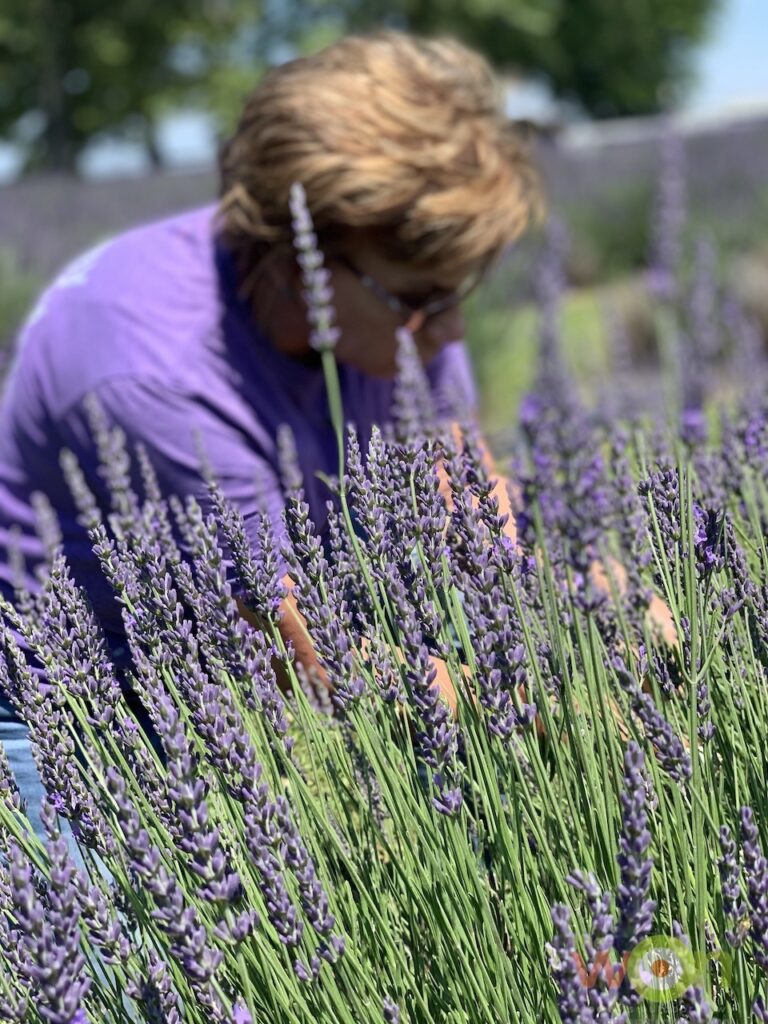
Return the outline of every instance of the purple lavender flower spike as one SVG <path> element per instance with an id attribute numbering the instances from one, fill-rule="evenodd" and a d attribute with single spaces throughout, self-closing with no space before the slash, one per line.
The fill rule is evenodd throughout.
<path id="1" fill-rule="evenodd" d="M 281 834 L 275 820 L 276 812 L 275 805 L 267 799 L 267 786 L 254 784 L 251 788 L 252 801 L 247 805 L 244 821 L 247 848 L 259 873 L 259 887 L 265 902 L 269 920 L 276 932 L 280 942 L 289 947 L 296 947 L 300 944 L 304 930 L 304 923 L 299 919 L 298 910 L 292 903 L 286 884 L 281 861 L 276 851 L 281 839 Z"/>
<path id="2" fill-rule="evenodd" d="M 357 558 L 351 537 L 346 528 L 343 514 L 332 500 L 328 500 L 326 504 L 327 514 L 327 555 L 332 575 L 336 582 L 336 589 L 339 596 L 346 604 L 350 612 L 350 621 L 354 631 L 364 632 L 375 617 L 374 605 L 359 567 Z M 358 533 L 358 544 L 365 546 L 362 539 Z"/>
<path id="3" fill-rule="evenodd" d="M 642 679 L 651 678 L 655 680 L 664 696 L 668 698 L 679 697 L 684 683 L 680 669 L 680 659 L 674 656 L 670 657 L 666 652 L 661 652 L 652 643 L 649 649 L 641 642 L 638 646 L 637 677 Z M 617 656 L 612 663 L 619 673 L 626 673 L 626 664 L 621 656 Z M 619 679 L 622 684 L 629 692 L 633 692 L 634 679 L 630 680 L 624 679 L 620 674 Z"/>
<path id="4" fill-rule="evenodd" d="M 185 666 L 190 656 L 190 641 L 193 635 L 193 622 L 188 616 L 167 561 L 158 544 L 145 537 L 130 547 L 119 541 L 115 545 L 97 528 L 97 545 L 105 574 L 113 584 L 123 605 L 123 624 L 135 665 L 144 664 L 147 670 L 143 675 L 150 684 L 153 669 Z M 191 594 L 183 593 L 193 604 L 197 591 L 193 586 Z M 203 625 L 208 626 L 207 620 L 203 614 Z"/>
<path id="5" fill-rule="evenodd" d="M 226 669 L 239 663 L 239 634 L 245 635 L 247 628 L 236 611 L 223 563 L 223 553 L 219 540 L 219 524 L 214 514 L 205 515 L 199 503 L 190 495 L 185 505 L 184 536 L 191 552 L 195 586 L 194 591 L 184 595 L 194 608 L 197 621 L 197 634 L 202 650 Z"/>
<path id="6" fill-rule="evenodd" d="M 99 458 L 99 474 L 104 481 L 114 510 L 108 519 L 118 537 L 128 535 L 139 518 L 139 504 L 131 473 L 131 459 L 128 452 L 126 435 L 120 426 L 110 426 L 98 395 L 90 394 L 84 398 L 83 403 Z"/>
<path id="7" fill-rule="evenodd" d="M 400 1009 L 393 999 L 388 995 L 384 997 L 382 1009 L 385 1024 L 400 1024 Z"/>
<path id="8" fill-rule="evenodd" d="M 0 800 L 6 807 L 21 811 L 25 811 L 24 803 L 21 798 L 16 780 L 9 763 L 5 747 L 0 742 Z"/>
<path id="9" fill-rule="evenodd" d="M 142 512 L 142 524 L 145 532 L 151 537 L 156 539 L 161 551 L 170 565 L 175 566 L 181 561 L 182 554 L 178 546 L 171 519 L 167 497 L 163 495 L 157 475 L 144 443 L 138 442 L 135 449 L 143 487 L 144 501 Z"/>
<path id="10" fill-rule="evenodd" d="M 34 685 L 33 678 L 27 661 L 11 631 L 0 616 L 0 686 L 19 716 L 24 718 L 26 697 Z M 0 606 L 4 612 L 15 610 L 9 605 L 7 610 L 0 597 Z M 9 619 L 15 626 L 18 621 L 9 615 Z"/>
<path id="11" fill-rule="evenodd" d="M 222 916 L 213 929 L 213 934 L 223 943 L 231 947 L 238 946 L 254 933 L 261 923 L 259 913 L 250 908 L 235 914 L 228 906 Z"/>
<path id="12" fill-rule="evenodd" d="M 424 639 L 424 634 L 402 578 L 392 566 L 385 567 L 387 591 L 395 613 L 398 625 L 398 641 L 406 657 L 403 670 L 406 690 L 417 717 L 415 739 L 417 755 L 432 769 L 432 778 L 438 792 L 432 803 L 440 813 L 451 815 L 457 813 L 462 803 L 456 758 L 458 747 L 458 727 L 435 682 L 437 670 Z"/>
<path id="13" fill-rule="evenodd" d="M 54 555 L 60 550 L 62 539 L 61 526 L 56 512 L 46 494 L 38 491 L 31 495 L 31 502 L 35 511 L 37 533 L 43 542 L 49 562 L 53 560 Z"/>
<path id="14" fill-rule="evenodd" d="M 694 260 L 693 277 L 688 297 L 687 310 L 690 333 L 694 341 L 699 363 L 706 372 L 719 352 L 720 342 L 720 334 L 718 320 L 718 254 L 715 241 L 711 233 L 702 233 L 696 239 L 694 249 Z M 704 392 L 708 391 L 704 380 Z"/>
<path id="15" fill-rule="evenodd" d="M 578 587 L 579 597 L 595 607 L 601 603 L 599 593 L 590 585 L 589 566 L 597 555 L 597 544 L 611 524 L 611 505 L 597 424 L 588 415 L 562 364 L 557 337 L 542 339 L 537 376 L 533 390 L 521 406 L 520 423 L 528 454 L 528 466 L 523 467 L 519 477 L 521 496 L 517 511 L 518 539 L 525 549 L 535 547 L 534 514 L 538 506 L 551 560 L 556 567 L 563 563 L 571 564 L 580 582 Z"/>
<path id="16" fill-rule="evenodd" d="M 208 807 L 205 800 L 206 786 L 177 709 L 169 697 L 160 695 L 156 717 L 157 727 L 167 758 L 166 794 L 175 812 L 172 835 L 178 849 L 186 855 L 188 868 L 201 880 L 197 892 L 202 899 L 213 904 L 230 904 L 236 901 L 242 893 L 242 884 L 238 873 L 230 868 L 227 855 L 222 847 L 219 830 L 209 823 Z"/>
<path id="17" fill-rule="evenodd" d="M 36 993 L 36 1002 L 46 1020 L 53 1024 L 72 1024 L 90 987 L 90 979 L 85 976 L 85 960 L 79 948 L 80 938 L 79 911 L 75 881 L 76 870 L 68 855 L 66 839 L 60 837 L 49 843 L 48 850 L 51 864 L 47 903 L 45 907 L 36 892 L 32 867 L 14 840 L 9 840 L 9 866 L 11 893 L 20 937 L 30 957 L 24 969 Z M 43 807 L 43 815 L 51 811 Z"/>
<path id="18" fill-rule="evenodd" d="M 706 443 L 708 432 L 706 416 L 702 408 L 692 403 L 697 402 L 703 402 L 703 396 L 697 397 L 684 396 L 685 404 L 680 415 L 679 435 L 682 441 L 689 449 L 695 451 Z M 703 386 L 697 388 L 698 393 L 703 392 Z"/>
<path id="19" fill-rule="evenodd" d="M 415 508 L 411 492 L 411 477 L 420 454 L 417 448 L 398 444 L 393 440 L 386 443 L 386 447 L 381 453 L 384 457 L 382 461 L 373 461 L 369 450 L 369 462 L 372 494 L 378 507 L 378 516 L 384 536 L 383 544 L 379 551 L 371 552 L 372 569 L 381 581 L 386 563 L 396 565 L 399 572 L 412 576 L 414 567 L 415 539 L 421 528 L 419 510 Z"/>
<path id="20" fill-rule="evenodd" d="M 331 719 L 334 712 L 334 708 L 330 693 L 327 687 L 323 682 L 318 671 L 314 666 L 309 672 L 301 662 L 295 663 L 295 669 L 301 689 L 310 706 L 318 714 Z"/>
<path id="21" fill-rule="evenodd" d="M 685 1015 L 678 1018 L 677 1024 L 719 1024 L 714 1016 L 705 995 L 703 989 L 697 986 L 691 986 L 683 993 L 681 1000 L 685 1008 Z"/>
<path id="22" fill-rule="evenodd" d="M 633 740 L 627 744 L 624 761 L 624 786 L 621 796 L 623 813 L 618 859 L 620 874 L 617 902 L 618 918 L 616 933 L 616 949 L 621 954 L 630 950 L 650 934 L 656 902 L 648 898 L 654 861 L 647 853 L 652 838 L 648 828 L 647 801 L 647 782 L 644 772 L 644 759 L 641 749 Z"/>
<path id="23" fill-rule="evenodd" d="M 299 885 L 299 893 L 302 907 L 309 923 L 317 934 L 327 940 L 317 952 L 334 963 L 343 951 L 343 940 L 331 934 L 336 923 L 336 919 L 329 909 L 328 895 L 317 877 L 317 872 L 292 817 L 285 797 L 278 797 L 275 802 L 276 819 L 283 830 L 283 838 L 284 846 L 283 859 L 294 875 Z"/>
<path id="24" fill-rule="evenodd" d="M 233 1005 L 232 1012 L 231 1024 L 254 1024 L 250 1012 L 242 1001 L 243 1000 L 239 1000 Z"/>
<path id="25" fill-rule="evenodd" d="M 303 489 L 303 482 L 293 430 L 286 424 L 282 424 L 278 427 L 277 436 L 277 450 L 281 485 L 286 494 L 296 494 Z"/>
<path id="26" fill-rule="evenodd" d="M 285 595 L 285 588 L 281 581 L 276 556 L 276 543 L 268 515 L 259 512 L 258 550 L 255 556 L 245 532 L 245 524 L 240 510 L 227 502 L 220 487 L 212 482 L 209 488 L 213 506 L 222 534 L 228 545 L 239 579 L 243 600 L 250 609 L 272 621 L 278 615 L 280 604 Z"/>
<path id="27" fill-rule="evenodd" d="M 625 1024 L 625 1015 L 614 1016 L 613 1009 L 619 994 L 619 986 L 614 982 L 613 966 L 608 957 L 614 945 L 614 923 L 611 911 L 611 896 L 609 892 L 602 892 L 594 875 L 575 870 L 565 880 L 585 894 L 591 917 L 591 932 L 583 937 L 588 963 L 596 966 L 589 973 L 598 981 L 602 981 L 605 985 L 591 984 L 588 991 L 588 1002 L 594 1013 L 597 1024 L 610 1021 Z"/>
<path id="28" fill-rule="evenodd" d="M 295 974 L 302 983 L 307 984 L 318 978 L 322 961 L 314 954 L 310 959 L 309 966 L 305 965 L 300 959 L 296 959 L 293 964 L 293 969 Z"/>
<path id="29" fill-rule="evenodd" d="M 682 234 L 686 219 L 687 203 L 684 147 L 680 136 L 670 129 L 662 144 L 660 173 L 658 180 L 648 278 L 648 286 L 652 295 L 663 300 L 672 300 L 677 293 L 677 284 L 682 252 Z"/>
<path id="30" fill-rule="evenodd" d="M 433 445 L 420 447 L 413 464 L 414 488 L 418 510 L 414 540 L 420 541 L 427 565 L 435 567 L 435 572 L 439 568 L 442 555 L 445 547 L 444 534 L 448 516 L 445 499 L 440 492 L 440 482 L 436 469 L 436 450 Z"/>
<path id="31" fill-rule="evenodd" d="M 411 333 L 403 327 L 396 330 L 397 348 L 396 359 L 397 371 L 394 384 L 392 414 L 397 441 L 408 449 L 413 449 L 427 438 L 433 436 L 436 426 L 436 416 L 430 388 Z M 410 458 L 413 452 L 408 452 Z"/>
<path id="32" fill-rule="evenodd" d="M 539 314 L 539 346 L 537 378 L 534 390 L 537 395 L 547 394 L 554 399 L 570 398 L 570 388 L 562 357 L 560 327 L 561 303 L 566 284 L 565 261 L 568 245 L 567 231 L 563 221 L 553 216 L 548 223 L 544 249 L 538 262 L 533 279 L 534 290 Z"/>
<path id="33" fill-rule="evenodd" d="M 627 457 L 629 438 L 625 430 L 619 427 L 612 434 L 610 455 L 612 499 L 614 516 L 613 525 L 618 534 L 621 548 L 626 556 L 623 563 L 628 572 L 628 594 L 631 605 L 637 611 L 644 612 L 653 594 L 643 581 L 641 570 L 649 564 L 652 556 L 648 546 L 646 520 Z"/>
<path id="34" fill-rule="evenodd" d="M 704 409 L 706 396 L 711 390 L 711 379 L 720 339 L 716 305 L 717 292 L 716 267 L 716 253 L 712 241 L 706 236 L 696 240 L 693 279 L 685 304 L 684 326 L 678 333 L 677 357 L 680 387 L 680 404 L 681 408 L 680 435 L 687 447 L 695 453 L 707 440 L 707 420 Z"/>
<path id="35" fill-rule="evenodd" d="M 302 269 L 302 275 L 305 288 L 303 294 L 307 307 L 307 316 L 311 325 L 310 344 L 317 352 L 334 348 L 340 335 L 339 328 L 334 326 L 333 291 L 330 282 L 330 273 L 324 266 L 323 256 L 318 247 L 317 240 L 304 189 L 297 181 L 291 187 L 289 203 L 293 221 L 294 245 L 298 253 L 298 261 Z"/>
<path id="36" fill-rule="evenodd" d="M 518 711 L 515 699 L 516 691 L 527 682 L 529 674 L 522 628 L 514 610 L 505 595 L 498 566 L 491 564 L 487 549 L 482 555 L 485 566 L 477 565 L 474 572 L 454 572 L 456 580 L 464 595 L 464 607 L 470 627 L 477 666 L 478 698 L 487 713 L 486 722 L 489 732 L 507 741 L 514 733 L 531 725 L 535 720 L 537 710 L 535 704 L 523 704 Z M 470 517 L 481 514 L 470 509 L 466 514 Z"/>
<path id="37" fill-rule="evenodd" d="M 301 612 L 304 616 L 315 648 L 326 670 L 333 692 L 332 701 L 341 712 L 358 702 L 364 693 L 365 683 L 356 670 L 351 639 L 354 635 L 354 626 L 343 589 L 343 579 L 331 572 L 320 541 L 312 526 L 309 515 L 309 508 L 300 486 L 287 491 L 285 518 L 290 544 L 283 549 L 295 583 L 293 592 Z"/>
<path id="38" fill-rule="evenodd" d="M 35 763 L 49 799 L 54 803 L 56 810 L 69 820 L 76 835 L 84 844 L 100 851 L 114 850 L 114 837 L 90 789 L 84 782 L 75 754 L 75 746 L 70 733 L 71 715 L 65 703 L 54 687 L 31 672 L 24 656 L 7 629 L 0 626 L 0 683 L 17 712 L 29 727 L 29 738 Z"/>
<path id="39" fill-rule="evenodd" d="M 724 915 L 729 924 L 726 936 L 728 942 L 735 950 L 742 946 L 748 931 L 747 925 L 749 910 L 742 894 L 741 883 L 741 870 L 738 863 L 736 844 L 727 825 L 722 825 L 719 831 L 719 839 L 721 856 L 718 860 L 718 866 L 721 883 L 721 892 Z"/>
<path id="40" fill-rule="evenodd" d="M 0 1014 L 2 1014 L 2 1019 L 7 1020 L 9 1024 L 22 1024 L 28 1019 L 29 1009 L 29 1001 L 28 997 L 14 988 L 11 988 L 10 981 L 8 994 L 0 993 Z M 3 948 L 0 944 L 0 950 Z M 87 1020 L 84 1024 L 88 1024 Z"/>
<path id="41" fill-rule="evenodd" d="M 683 539 L 680 506 L 679 482 L 677 470 L 668 462 L 663 462 L 645 479 L 638 486 L 638 493 L 644 498 L 650 521 L 652 506 L 655 513 L 663 546 L 670 564 L 674 565 Z"/>
<path id="42" fill-rule="evenodd" d="M 377 501 L 371 474 L 377 472 L 377 464 L 382 458 L 383 443 L 380 430 L 375 425 L 372 430 L 367 452 L 364 460 L 358 432 L 352 425 L 348 425 L 347 434 L 347 469 L 346 488 L 352 514 L 363 535 L 368 553 L 372 556 L 383 547 L 386 538 L 387 526 L 381 505 Z"/>
<path id="43" fill-rule="evenodd" d="M 285 879 L 282 849 L 288 857 L 288 842 L 281 823 L 288 817 L 287 804 L 282 804 L 278 815 L 278 804 L 270 800 L 268 784 L 262 782 L 263 768 L 257 760 L 250 736 L 241 721 L 235 721 L 220 737 L 229 750 L 224 779 L 230 794 L 243 805 L 245 842 L 248 854 L 257 870 L 259 888 L 264 900 L 268 918 L 282 944 L 294 949 L 301 943 L 305 923 L 300 919 L 298 909 L 292 902 Z M 325 899 L 315 885 L 314 865 L 311 870 L 292 839 L 292 855 L 305 884 L 304 897 L 312 903 L 317 922 L 324 928 L 329 921 Z"/>
<path id="44" fill-rule="evenodd" d="M 130 957 L 138 952 L 133 943 L 126 935 L 113 903 L 98 885 L 91 885 L 86 874 L 68 863 L 67 868 L 82 929 L 87 933 L 90 941 L 98 947 L 105 963 L 126 965 Z M 61 850 L 62 838 L 55 810 L 49 800 L 44 800 L 41 807 L 41 820 L 50 841 L 50 851 Z M 51 863 L 56 863 L 52 852 Z"/>
<path id="45" fill-rule="evenodd" d="M 660 765 L 675 781 L 681 784 L 691 778 L 692 771 L 690 757 L 680 737 L 676 735 L 670 724 L 662 714 L 649 694 L 643 692 L 634 677 L 623 668 L 616 667 L 617 678 L 622 687 L 630 696 L 633 712 L 639 718 Z"/>
<path id="46" fill-rule="evenodd" d="M 749 408 L 759 404 L 765 393 L 766 364 L 763 355 L 763 344 L 761 327 L 755 317 L 747 314 L 740 302 L 733 295 L 727 294 L 723 300 L 721 308 L 722 321 L 731 343 L 732 355 L 731 359 L 734 377 L 741 382 L 745 408 Z"/>
<path id="47" fill-rule="evenodd" d="M 146 1017 L 147 1024 L 182 1024 L 183 1019 L 179 1010 L 179 998 L 173 987 L 167 964 L 157 956 L 153 950 L 144 955 L 145 962 L 142 966 L 142 975 L 138 977 L 134 976 L 129 978 L 126 987 L 126 993 L 140 1004 Z"/>
<path id="48" fill-rule="evenodd" d="M 0 992 L 0 1019 L 6 1019 L 13 1024 L 23 1024 L 27 1019 L 30 1003 L 30 983 L 28 969 L 31 965 L 29 953 L 16 924 L 11 920 L 14 916 L 12 892 L 8 867 L 8 845 L 3 841 L 2 849 L 3 856 L 0 860 L 0 934 L 0 956 L 4 969 L 3 975 L 7 984 Z"/>
<path id="49" fill-rule="evenodd" d="M 703 509 L 699 503 L 694 501 L 693 505 L 694 525 L 694 547 L 697 570 L 701 579 L 705 579 L 712 574 L 721 571 L 725 564 L 726 551 L 725 544 L 725 525 L 723 516 L 713 509 Z"/>
<path id="50" fill-rule="evenodd" d="M 734 614 L 745 605 L 759 617 L 761 610 L 761 596 L 758 588 L 751 576 L 745 551 L 737 541 L 736 533 L 730 518 L 725 517 L 725 536 L 726 563 L 730 578 L 729 596 L 730 614 Z M 759 637 L 753 633 L 753 641 L 757 640 L 756 645 L 759 651 L 760 645 Z"/>
<path id="51" fill-rule="evenodd" d="M 101 629 L 85 594 L 74 582 L 63 554 L 55 554 L 44 592 L 47 598 L 46 614 L 42 617 L 37 635 L 38 643 L 34 644 L 35 636 L 29 636 L 40 659 L 46 666 L 48 680 L 53 684 L 59 684 L 84 703 L 87 720 L 94 726 L 103 728 L 109 725 L 122 698 L 121 688 L 107 654 L 107 646 Z"/>
<path id="52" fill-rule="evenodd" d="M 85 476 L 74 453 L 67 449 L 62 449 L 59 459 L 62 471 L 78 511 L 78 523 L 88 530 L 92 530 L 102 522 L 103 517 L 97 501 L 86 481 Z"/>
<path id="53" fill-rule="evenodd" d="M 131 717 L 126 716 L 120 723 L 113 726 L 112 732 L 116 745 L 125 759 L 129 769 L 138 782 L 146 800 L 159 820 L 166 825 L 170 818 L 164 779 L 157 763 L 150 752 L 146 735 Z"/>
<path id="54" fill-rule="evenodd" d="M 98 947 L 105 963 L 126 965 L 130 957 L 136 955 L 136 948 L 127 936 L 113 905 L 98 885 L 88 885 L 84 875 L 79 874 L 77 879 L 78 899 L 82 924 L 91 942 Z"/>
<path id="55" fill-rule="evenodd" d="M 293 743 L 287 732 L 284 700 L 279 691 L 272 663 L 273 648 L 265 632 L 251 628 L 237 613 L 223 563 L 223 554 L 218 541 L 216 516 L 212 514 L 204 517 L 199 504 L 192 498 L 188 498 L 185 509 L 172 497 L 171 504 L 191 555 L 191 561 L 175 565 L 174 571 L 188 605 L 194 612 L 196 636 L 191 634 L 192 624 L 183 618 L 184 612 L 172 588 L 167 585 L 161 594 L 157 583 L 162 579 L 162 555 L 156 550 L 145 555 L 157 568 L 149 574 L 151 590 L 144 602 L 154 604 L 160 599 L 174 639 L 163 647 L 187 653 L 179 657 L 176 671 L 183 671 L 183 694 L 199 715 L 205 716 L 205 709 L 200 702 L 200 695 L 192 684 L 204 674 L 200 656 L 204 659 L 205 670 L 225 692 L 231 685 L 242 692 L 248 706 L 263 713 L 289 754 Z M 152 621 L 142 624 L 140 632 L 145 636 L 152 633 L 152 622 L 158 618 L 155 612 Z"/>
<path id="56" fill-rule="evenodd" d="M 565 1024 L 596 1024 L 595 1014 L 588 1001 L 588 991 L 582 980 L 574 936 L 570 923 L 570 912 L 567 906 L 556 903 L 550 910 L 555 931 L 552 942 L 547 947 L 551 967 L 558 990 L 558 1007 L 561 1021 Z"/>
<path id="57" fill-rule="evenodd" d="M 205 987 L 214 977 L 223 958 L 223 952 L 209 944 L 207 933 L 194 907 L 187 904 L 177 880 L 164 864 L 160 850 L 152 844 L 135 808 L 127 796 L 124 779 L 111 766 L 107 770 L 107 785 L 114 802 L 131 865 L 156 904 L 152 915 L 171 940 L 170 950 L 195 985 Z"/>
<path id="58" fill-rule="evenodd" d="M 382 699 L 387 703 L 405 703 L 407 698 L 400 675 L 389 646 L 386 642 L 380 628 L 368 634 L 369 645 L 368 654 L 372 674 Z"/>
<path id="59" fill-rule="evenodd" d="M 768 862 L 763 852 L 757 827 L 751 807 L 747 806 L 741 808 L 740 814 L 741 834 L 744 863 L 744 874 L 747 886 L 747 893 L 750 912 L 750 932 L 754 959 L 763 970 L 768 970 Z"/>
<path id="60" fill-rule="evenodd" d="M 403 479 L 399 472 L 403 464 L 399 463 L 396 470 L 393 466 L 393 453 L 397 443 L 376 425 L 373 425 L 367 451 L 364 484 L 352 490 L 356 513 L 368 539 L 368 552 L 374 572 L 383 564 L 396 558 L 400 547 L 399 532 L 402 526 L 402 515 L 399 499 L 408 484 L 408 478 Z"/>

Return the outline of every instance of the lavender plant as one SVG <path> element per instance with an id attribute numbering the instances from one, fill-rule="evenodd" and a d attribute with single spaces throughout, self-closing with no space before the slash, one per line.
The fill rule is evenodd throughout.
<path id="1" fill-rule="evenodd" d="M 24 721 L 47 796 L 36 835 L 5 760 L 0 757 L 0 1020 L 65 1024 L 151 1022 L 464 1024 L 765 1019 L 767 805 L 764 781 L 768 649 L 766 411 L 753 393 L 722 435 L 681 435 L 675 409 L 662 447 L 650 430 L 589 415 L 558 354 L 558 234 L 541 277 L 543 368 L 521 414 L 514 520 L 503 515 L 471 421 L 457 430 L 427 414 L 427 386 L 410 337 L 401 332 L 394 420 L 363 443 L 344 416 L 334 356 L 333 297 L 300 185 L 290 197 L 313 340 L 323 362 L 339 453 L 325 544 L 310 519 L 286 434 L 282 438 L 287 560 L 297 601 L 330 688 L 321 698 L 278 628 L 283 589 L 272 525 L 264 513 L 252 548 L 239 515 L 211 480 L 209 505 L 162 494 L 145 452 L 132 449 L 94 403 L 89 413 L 103 465 L 100 480 L 87 481 L 69 454 L 62 457 L 84 528 L 120 605 L 131 657 L 126 671 L 113 666 L 97 620 L 66 564 L 51 509 L 39 508 L 51 560 L 40 593 L 1 606 L 0 682 Z M 710 324 L 703 253 L 693 294 L 669 285 L 680 258 L 674 238 L 659 243 L 669 344 L 675 343 L 674 301 L 688 302 L 689 343 Z M 673 636 L 665 639 L 651 613 L 654 597 L 664 601 Z M 263 626 L 253 630 L 236 614 L 237 595 Z M 452 683 L 455 711 L 437 685 L 438 671 Z M 638 987 L 637 962 L 658 982 Z M 284 668 L 291 690 L 280 691 L 274 665 Z M 99 505 L 96 485 L 109 487 L 111 507 Z"/>

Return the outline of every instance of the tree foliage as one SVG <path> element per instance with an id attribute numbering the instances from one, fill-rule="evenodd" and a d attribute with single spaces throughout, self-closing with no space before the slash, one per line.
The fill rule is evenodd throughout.
<path id="1" fill-rule="evenodd" d="M 254 27 L 247 73 L 263 58 L 271 43 L 280 40 L 297 52 L 310 52 L 348 31 L 363 31 L 380 25 L 429 34 L 442 33 L 455 36 L 485 54 L 500 73 L 520 74 L 548 84 L 555 95 L 596 118 L 652 114 L 674 106 L 690 82 L 690 57 L 706 33 L 720 0 L 336 0 L 280 0 Z M 221 78 L 222 87 L 214 90 L 217 108 L 230 122 L 238 107 L 236 92 Z M 230 78 L 230 82 L 244 91 L 243 80 Z"/>
<path id="2" fill-rule="evenodd" d="M 242 0 L 162 0 L 122 0 L 114 5 L 97 0 L 3 0 L 0 16 L 0 134 L 23 144 L 27 155 L 26 170 L 49 169 L 74 171 L 79 154 L 89 139 L 99 133 L 116 129 L 126 131 L 143 140 L 152 157 L 159 159 L 152 131 L 158 113 L 165 105 L 191 95 L 207 78 L 211 67 L 222 59 L 222 52 L 244 16 Z M 257 13 L 257 6 L 249 3 L 250 14 Z"/>
<path id="3" fill-rule="evenodd" d="M 342 0 L 347 22 L 353 29 L 384 21 L 423 33 L 445 32 L 455 35 L 484 53 L 500 71 L 519 72 L 548 83 L 556 96 L 570 101 L 595 118 L 656 113 L 675 103 L 689 82 L 691 52 L 704 37 L 720 0 L 436 0 Z"/>
<path id="4" fill-rule="evenodd" d="M 386 25 L 425 34 L 452 34 L 483 52 L 501 73 L 519 72 L 549 84 L 556 96 L 571 101 L 594 117 L 655 113 L 672 104 L 686 86 L 691 49 L 703 36 L 719 0 L 335 0 L 162 0 L 125 0 L 113 5 L 97 0 L 5 0 L 0 11 L 0 133 L 24 144 L 28 154 L 26 169 L 74 170 L 81 150 L 94 134 L 117 130 L 143 141 L 155 163 L 161 159 L 153 135 L 158 113 L 173 106 L 197 104 L 213 111 L 223 132 L 231 129 L 246 95 L 269 64 L 301 52 L 310 52 L 346 32 Z"/>

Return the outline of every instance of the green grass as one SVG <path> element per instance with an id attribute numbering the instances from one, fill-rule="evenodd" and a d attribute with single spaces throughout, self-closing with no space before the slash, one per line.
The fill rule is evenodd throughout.
<path id="1" fill-rule="evenodd" d="M 467 337 L 479 388 L 482 426 L 490 434 L 502 430 L 515 421 L 515 413 L 522 396 L 533 380 L 536 371 L 538 316 L 535 306 L 529 303 L 516 309 L 482 309 L 476 301 L 467 312 Z M 566 361 L 578 381 L 587 387 L 604 372 L 608 359 L 607 344 L 598 289 L 579 289 L 571 292 L 565 297 L 561 314 L 563 347 Z"/>

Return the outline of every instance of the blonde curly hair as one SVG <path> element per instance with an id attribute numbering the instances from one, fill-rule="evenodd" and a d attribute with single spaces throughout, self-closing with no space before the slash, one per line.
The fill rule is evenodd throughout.
<path id="1" fill-rule="evenodd" d="M 270 69 L 246 101 L 234 134 L 222 145 L 219 156 L 220 184 L 217 231 L 234 256 L 241 280 L 251 280 L 262 258 L 274 245 L 291 242 L 289 192 L 292 182 L 302 182 L 320 243 L 327 253 L 357 232 L 374 239 L 382 255 L 414 268 L 430 268 L 437 274 L 489 264 L 537 218 L 541 208 L 538 180 L 524 139 L 502 112 L 501 88 L 485 58 L 451 38 L 422 38 L 390 29 L 344 37 L 320 51 Z"/>

